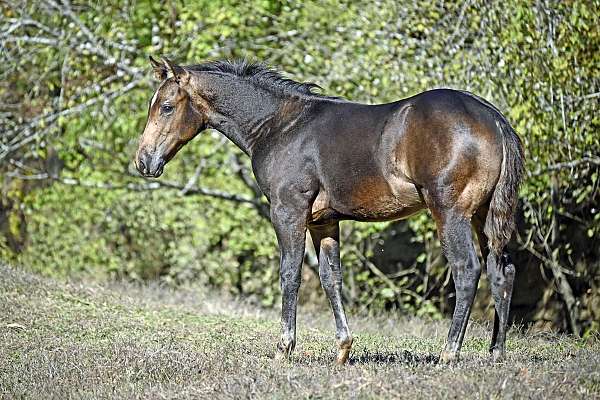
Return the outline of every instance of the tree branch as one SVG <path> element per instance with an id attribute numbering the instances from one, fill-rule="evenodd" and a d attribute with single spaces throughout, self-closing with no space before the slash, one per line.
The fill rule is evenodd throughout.
<path id="1" fill-rule="evenodd" d="M 83 181 L 71 178 L 52 178 L 47 175 L 41 178 L 42 179 L 53 179 L 60 183 L 71 186 L 78 186 L 97 189 L 112 190 L 124 190 L 141 192 L 144 191 L 152 191 L 162 189 L 166 189 L 177 190 L 180 194 L 185 187 L 176 183 L 162 180 L 149 182 L 145 184 L 140 184 L 130 183 L 119 185 L 103 182 L 95 182 Z M 241 203 L 251 204 L 255 207 L 260 206 L 254 199 L 243 196 L 206 188 L 196 187 L 186 191 L 182 196 L 200 195 Z"/>
<path id="2" fill-rule="evenodd" d="M 52 127 L 51 123 L 60 117 L 78 113 L 95 104 L 101 101 L 108 102 L 126 93 L 136 87 L 142 80 L 134 80 L 115 91 L 99 95 L 75 106 L 70 108 L 64 109 L 58 112 L 48 113 L 33 119 L 24 126 L 21 126 L 13 131 L 5 132 L 6 138 L 10 138 L 12 135 L 16 135 L 10 143 L 2 145 L 3 149 L 0 153 L 0 162 L 6 158 L 10 153 L 18 149 L 35 140 L 48 134 Z M 33 131 L 33 127 L 40 124 L 49 125 L 47 128 L 41 131 Z M 17 141 L 21 136 L 26 136 L 22 139 Z"/>
<path id="3" fill-rule="evenodd" d="M 536 176 L 552 171 L 567 169 L 573 168 L 583 164 L 588 164 L 600 166 L 600 157 L 584 157 L 580 159 L 567 162 L 563 162 L 551 165 L 543 169 L 539 169 L 529 174 L 529 176 Z"/>

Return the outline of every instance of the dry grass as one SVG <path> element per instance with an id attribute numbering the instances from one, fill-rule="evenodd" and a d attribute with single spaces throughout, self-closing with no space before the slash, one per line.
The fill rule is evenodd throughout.
<path id="1" fill-rule="evenodd" d="M 435 362 L 446 333 L 447 323 L 416 319 L 351 317 L 356 340 L 350 364 L 342 368 L 332 365 L 335 354 L 332 319 L 329 313 L 307 308 L 300 309 L 299 344 L 291 363 L 273 360 L 274 345 L 278 336 L 278 314 L 190 289 L 172 290 L 123 284 L 106 286 L 89 283 L 60 283 L 38 277 L 14 268 L 0 266 L 0 397 L 8 398 L 297 398 L 600 398 L 600 341 L 595 339 L 584 341 L 564 336 L 511 332 L 508 345 L 509 359 L 503 364 L 491 365 L 487 352 L 489 328 L 475 323 L 470 326 L 461 362 L 454 366 L 437 366 Z"/>

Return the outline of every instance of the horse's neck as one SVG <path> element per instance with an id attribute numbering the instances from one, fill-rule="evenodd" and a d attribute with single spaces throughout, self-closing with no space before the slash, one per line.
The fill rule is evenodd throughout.
<path id="1" fill-rule="evenodd" d="M 250 118 L 223 113 L 216 111 L 209 118 L 209 126 L 215 129 L 224 135 L 236 145 L 245 153 L 251 157 L 257 142 L 269 132 L 271 127 L 270 123 L 274 120 L 276 112 L 266 115 L 261 115 Z"/>
<path id="2" fill-rule="evenodd" d="M 252 147 L 248 140 L 246 133 L 245 135 L 244 127 L 240 125 L 237 121 L 229 116 L 222 114 L 218 112 L 214 112 L 213 115 L 209 115 L 209 126 L 214 129 L 215 129 L 224 135 L 245 153 L 250 156 L 252 155 Z"/>
<path id="3" fill-rule="evenodd" d="M 306 107 L 306 102 L 297 99 L 276 97 L 268 98 L 260 98 L 250 101 L 240 96 L 244 99 L 241 103 L 238 96 L 229 102 L 220 100 L 221 106 L 213 111 L 213 115 L 209 116 L 209 125 L 223 134 L 241 149 L 245 153 L 251 157 L 257 144 L 269 136 L 278 134 L 289 129 L 295 124 Z M 267 95 L 262 93 L 263 97 Z"/>

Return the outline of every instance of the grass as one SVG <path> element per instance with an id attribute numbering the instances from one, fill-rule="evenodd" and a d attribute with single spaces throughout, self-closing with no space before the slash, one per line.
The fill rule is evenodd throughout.
<path id="1" fill-rule="evenodd" d="M 334 367 L 335 348 L 332 317 L 328 311 L 307 307 L 300 308 L 298 345 L 291 362 L 273 359 L 279 328 L 277 313 L 189 288 L 176 291 L 159 287 L 128 284 L 62 283 L 39 277 L 12 267 L 0 266 L 0 397 L 9 399 L 28 398 L 157 398 L 473 398 L 600 398 L 600 339 L 583 340 L 561 335 L 510 331 L 508 343 L 508 358 L 503 364 L 491 364 L 487 351 L 490 333 L 489 326 L 475 323 L 470 324 L 460 362 L 453 366 L 438 366 L 436 361 L 447 331 L 448 321 L 430 321 L 389 316 L 374 318 L 350 316 L 356 343 L 348 366 Z"/>

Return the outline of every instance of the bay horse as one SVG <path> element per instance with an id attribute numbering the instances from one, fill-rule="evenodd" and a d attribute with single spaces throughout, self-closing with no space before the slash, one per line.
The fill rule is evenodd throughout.
<path id="1" fill-rule="evenodd" d="M 471 225 L 476 232 L 486 265 L 495 307 L 495 317 L 490 349 L 494 362 L 503 358 L 515 269 L 505 249 L 514 228 L 514 216 L 523 168 L 523 149 L 519 137 L 498 109 L 486 101 L 468 92 L 446 89 L 431 90 L 389 104 L 365 105 L 315 93 L 316 84 L 296 82 L 259 63 L 216 61 L 181 67 L 164 58 L 161 63 L 150 57 L 155 76 L 161 83 L 150 101 L 147 120 L 135 158 L 135 166 L 143 176 L 157 178 L 179 149 L 205 129 L 212 128 L 222 133 L 250 157 L 254 175 L 260 188 L 270 203 L 270 217 L 277 237 L 280 253 L 280 282 L 282 295 L 281 332 L 277 357 L 289 357 L 296 344 L 296 312 L 307 229 L 318 254 L 320 280 L 333 311 L 339 348 L 337 363 L 346 363 L 353 342 L 342 302 L 339 220 L 386 221 L 405 218 L 427 207 L 435 220 L 439 237 L 455 283 L 456 303 L 446 343 L 439 360 L 446 363 L 458 359 L 481 271 L 472 236 Z"/>

